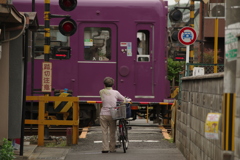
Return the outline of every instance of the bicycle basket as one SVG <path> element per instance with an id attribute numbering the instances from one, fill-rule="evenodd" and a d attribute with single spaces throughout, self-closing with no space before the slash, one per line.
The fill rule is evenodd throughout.
<path id="1" fill-rule="evenodd" d="M 110 108 L 110 112 L 113 119 L 115 120 L 119 119 L 126 118 L 126 105 L 124 104 L 125 105 L 121 105 L 116 107 Z"/>

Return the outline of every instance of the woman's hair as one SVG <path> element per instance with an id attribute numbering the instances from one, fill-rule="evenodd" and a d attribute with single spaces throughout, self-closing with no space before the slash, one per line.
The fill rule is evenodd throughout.
<path id="1" fill-rule="evenodd" d="M 103 82 L 105 86 L 106 87 L 112 87 L 114 83 L 114 79 L 110 77 L 106 77 L 106 79 L 105 77 Z"/>

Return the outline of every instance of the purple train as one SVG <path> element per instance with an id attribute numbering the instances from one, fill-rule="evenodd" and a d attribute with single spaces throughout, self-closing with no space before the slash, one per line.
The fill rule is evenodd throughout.
<path id="1" fill-rule="evenodd" d="M 76 8 L 68 12 L 62 10 L 59 6 L 59 0 L 50 0 L 50 14 L 70 15 L 73 20 L 77 23 L 77 30 L 75 34 L 70 37 L 63 36 L 59 31 L 58 25 L 62 18 L 53 18 L 50 20 L 51 30 L 51 47 L 60 45 L 72 47 L 70 60 L 63 60 L 49 59 L 52 64 L 52 88 L 59 90 L 66 88 L 72 91 L 72 96 L 79 96 L 80 103 L 81 119 L 83 123 L 85 119 L 87 123 L 96 121 L 100 106 L 98 103 L 87 103 L 89 102 L 100 101 L 99 90 L 103 88 L 103 81 L 104 77 L 109 76 L 115 79 L 115 83 L 114 88 L 118 90 L 125 96 L 132 98 L 134 104 L 140 108 L 132 112 L 133 116 L 144 114 L 143 108 L 144 104 L 154 106 L 152 110 L 153 116 L 152 120 L 157 118 L 156 113 L 161 111 L 161 102 L 170 96 L 170 86 L 167 77 L 167 65 L 166 61 L 167 53 L 167 16 L 168 12 L 167 1 L 159 0 L 78 0 Z M 34 74 L 33 83 L 31 80 L 31 69 L 29 69 L 28 86 L 28 96 L 31 92 L 31 84 L 34 83 L 34 89 L 40 89 L 42 84 L 42 64 L 44 60 L 43 50 L 44 42 L 44 32 L 37 32 L 35 35 L 35 47 Z M 32 12 L 32 0 L 13 0 L 13 5 L 21 12 Z M 40 30 L 44 30 L 44 0 L 35 0 L 35 6 L 40 26 Z"/>

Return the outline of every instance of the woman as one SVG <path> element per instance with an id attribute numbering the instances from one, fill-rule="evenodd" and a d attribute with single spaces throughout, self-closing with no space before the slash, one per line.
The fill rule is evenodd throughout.
<path id="1" fill-rule="evenodd" d="M 102 106 L 100 114 L 100 123 L 102 131 L 102 136 L 103 140 L 102 144 L 102 153 L 115 152 L 116 152 L 115 146 L 116 140 L 115 136 L 116 128 L 116 120 L 113 120 L 113 119 L 110 112 L 110 108 L 115 107 L 116 107 L 116 103 L 119 99 L 121 101 L 128 102 L 132 100 L 127 98 L 126 98 L 120 94 L 117 90 L 113 90 L 112 87 L 114 84 L 114 79 L 110 77 L 106 77 L 104 80 L 104 84 L 105 88 L 99 91 L 101 98 L 102 102 Z M 108 127 L 110 131 L 110 143 L 108 143 Z"/>

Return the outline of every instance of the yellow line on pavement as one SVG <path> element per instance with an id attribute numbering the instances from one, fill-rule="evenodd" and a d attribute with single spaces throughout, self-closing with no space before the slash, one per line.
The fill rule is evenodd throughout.
<path id="1" fill-rule="evenodd" d="M 86 127 L 82 129 L 82 132 L 80 136 L 78 137 L 81 138 L 86 138 L 86 137 L 89 127 Z"/>

